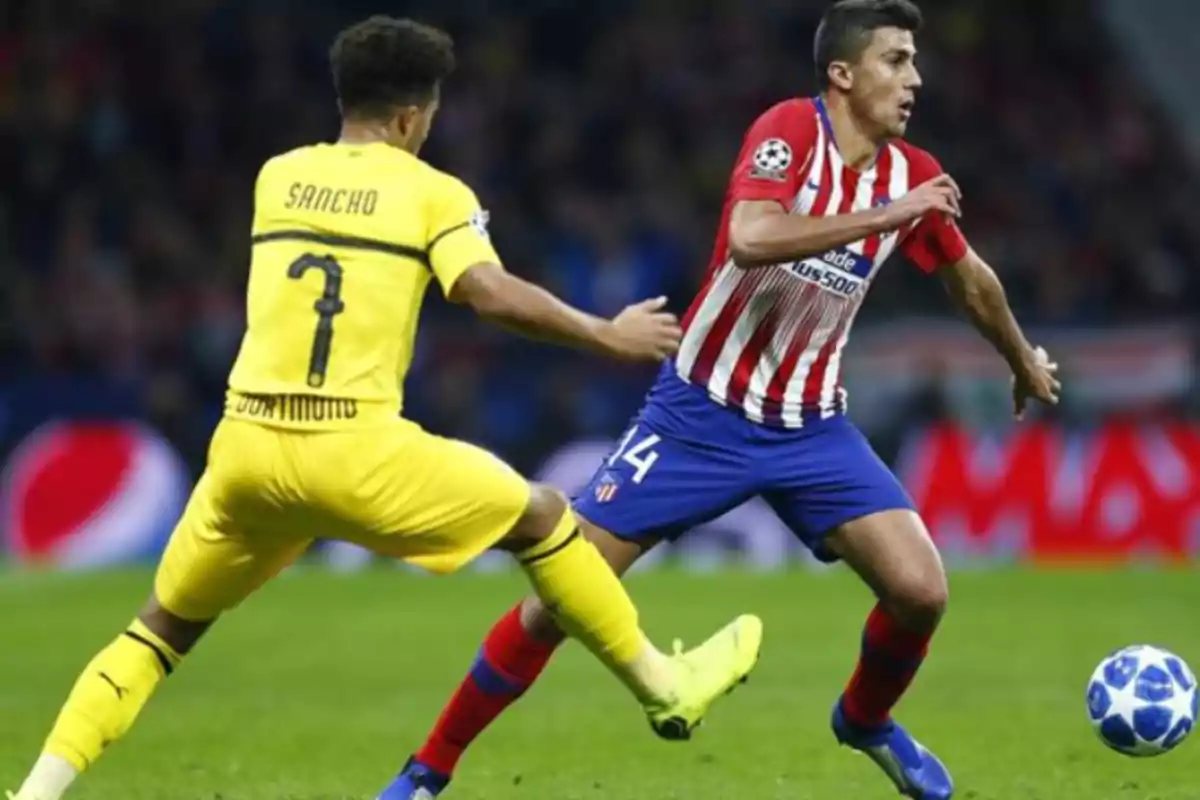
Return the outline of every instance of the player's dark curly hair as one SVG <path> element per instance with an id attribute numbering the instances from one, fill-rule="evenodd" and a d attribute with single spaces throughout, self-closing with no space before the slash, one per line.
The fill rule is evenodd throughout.
<path id="1" fill-rule="evenodd" d="M 388 118 L 397 108 L 408 105 L 425 106 L 432 100 L 439 85 L 455 68 L 453 40 L 444 31 L 409 20 L 376 14 L 339 32 L 330 50 L 330 65 L 341 111 L 346 117 Z"/>
<path id="2" fill-rule="evenodd" d="M 828 67 L 835 61 L 855 62 L 868 45 L 874 30 L 885 27 L 892 27 L 915 32 L 921 28 L 923 21 L 921 11 L 912 0 L 838 0 L 827 9 L 820 22 L 815 36 L 814 51 L 817 83 L 823 91 L 830 86 Z"/>

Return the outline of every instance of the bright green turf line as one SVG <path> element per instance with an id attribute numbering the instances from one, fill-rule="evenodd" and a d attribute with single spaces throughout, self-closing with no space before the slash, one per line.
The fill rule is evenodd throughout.
<path id="1" fill-rule="evenodd" d="M 257 800 L 371 798 L 421 736 L 460 677 L 490 622 L 514 601 L 523 587 L 518 576 L 426 578 L 382 570 L 352 577 L 297 571 L 278 581 L 222 624 L 152 701 L 138 726 L 78 785 L 78 800 Z M 613 680 L 574 646 L 560 655 L 541 684 L 472 750 L 447 800 L 594 800 L 889 799 L 896 795 L 869 763 L 835 746 L 827 728 L 828 710 L 851 667 L 869 597 L 842 569 L 830 574 L 688 576 L 670 572 L 636 576 L 631 583 L 650 632 L 666 647 L 675 634 L 693 642 L 738 612 L 757 610 L 767 622 L 764 657 L 751 684 L 724 702 L 691 744 L 658 743 Z M 1036 573 L 1006 571 L 954 574 L 952 607 L 930 662 L 897 716 L 948 760 L 965 800 L 1177 800 L 1199 798 L 1200 740 L 1158 760 L 1132 761 L 1105 750 L 1090 731 L 1083 700 L 1085 681 L 1102 655 L 1124 644 L 1146 641 L 1168 646 L 1200 668 L 1200 583 L 1195 572 Z M 0 789 L 19 782 L 74 676 L 87 658 L 125 623 L 149 587 L 146 573 L 84 577 L 0 575 Z"/>

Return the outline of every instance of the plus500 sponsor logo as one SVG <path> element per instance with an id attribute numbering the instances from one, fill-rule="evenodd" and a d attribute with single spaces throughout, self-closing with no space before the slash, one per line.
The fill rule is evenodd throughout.
<path id="1" fill-rule="evenodd" d="M 810 259 L 792 263 L 784 266 L 790 273 L 801 279 L 818 285 L 824 289 L 843 298 L 850 298 L 856 295 L 862 288 L 864 282 L 861 278 L 830 265 L 824 259 Z"/>

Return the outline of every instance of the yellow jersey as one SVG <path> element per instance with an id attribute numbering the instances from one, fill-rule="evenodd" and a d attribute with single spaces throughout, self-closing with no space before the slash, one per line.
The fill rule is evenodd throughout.
<path id="1" fill-rule="evenodd" d="M 434 275 L 447 296 L 456 281 L 471 265 L 500 261 L 486 233 L 486 215 L 469 186 L 408 153 L 385 144 L 324 143 L 296 149 L 268 160 L 260 170 L 256 183 L 247 307 L 247 329 L 229 379 L 226 416 L 309 430 L 355 427 L 395 418 L 402 410 L 403 382 L 411 362 L 423 295 Z"/>

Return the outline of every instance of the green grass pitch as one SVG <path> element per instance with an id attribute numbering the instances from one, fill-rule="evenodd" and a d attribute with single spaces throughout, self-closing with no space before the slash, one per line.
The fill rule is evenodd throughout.
<path id="1" fill-rule="evenodd" d="M 463 673 L 487 627 L 524 589 L 519 575 L 465 575 L 437 580 L 388 569 L 346 576 L 301 569 L 281 578 L 221 623 L 151 702 L 136 728 L 76 785 L 78 800 L 326 800 L 373 797 L 422 736 Z M 685 575 L 675 572 L 643 573 L 629 580 L 647 628 L 665 647 L 677 635 L 692 643 L 739 611 L 758 611 L 767 622 L 763 656 L 752 682 L 719 705 L 692 743 L 659 743 L 615 681 L 575 645 L 560 653 L 540 684 L 470 751 L 446 800 L 595 800 L 885 799 L 896 795 L 870 762 L 836 746 L 827 728 L 829 708 L 851 668 L 869 596 L 843 569 L 827 573 Z M 1181 800 L 1200 797 L 1200 741 L 1190 741 L 1159 759 L 1132 760 L 1105 750 L 1090 730 L 1084 706 L 1085 682 L 1098 659 L 1117 646 L 1144 641 L 1166 645 L 1200 668 L 1200 584 L 1196 571 L 1044 572 L 955 572 L 950 612 L 925 669 L 896 715 L 948 761 L 964 800 Z M 21 780 L 76 672 L 119 629 L 144 598 L 150 576 L 136 572 L 85 576 L 1 575 L 0 593 L 0 790 Z"/>

